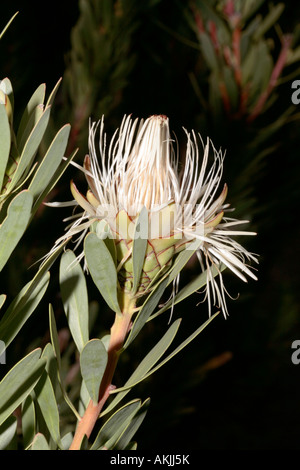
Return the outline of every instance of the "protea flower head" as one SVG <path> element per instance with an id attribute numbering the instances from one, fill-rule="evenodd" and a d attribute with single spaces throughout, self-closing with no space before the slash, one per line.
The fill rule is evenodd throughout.
<path id="1" fill-rule="evenodd" d="M 131 294 L 138 296 L 146 293 L 154 278 L 164 273 L 171 264 L 176 254 L 191 247 L 194 240 L 201 241 L 197 253 L 202 270 L 207 270 L 207 293 L 210 305 L 211 300 L 226 313 L 225 290 L 220 270 L 217 282 L 211 271 L 213 266 L 218 267 L 222 263 L 245 282 L 247 276 L 257 279 L 247 264 L 250 260 L 257 262 L 256 258 L 237 242 L 231 236 L 248 235 L 254 233 L 235 230 L 236 225 L 246 222 L 233 219 L 225 215 L 229 207 L 225 202 L 227 194 L 227 185 L 219 190 L 223 169 L 224 156 L 214 148 L 208 139 L 205 145 L 198 135 L 186 132 L 187 144 L 183 171 L 179 175 L 179 155 L 174 149 L 174 143 L 170 135 L 168 117 L 161 115 L 154 115 L 144 121 L 125 116 L 119 129 L 115 133 L 109 145 L 107 145 L 103 119 L 99 122 L 90 125 L 89 140 L 89 154 L 85 158 L 83 168 L 89 189 L 85 195 L 81 194 L 72 180 L 71 189 L 74 199 L 69 205 L 78 204 L 83 210 L 68 228 L 65 235 L 57 243 L 68 237 L 79 234 L 78 243 L 82 240 L 88 230 L 92 227 L 100 237 L 108 236 L 113 239 L 116 246 L 118 270 L 118 277 L 121 289 L 125 289 L 130 294 L 132 287 L 132 247 L 136 224 L 142 210 L 147 211 L 148 216 L 147 233 L 143 234 L 148 240 L 141 277 L 137 291 Z M 213 155 L 212 165 L 208 168 L 210 149 Z M 199 142 L 203 153 L 202 159 L 199 150 Z M 96 144 L 96 137 L 99 132 L 99 144 Z M 144 231 L 141 226 L 140 234 Z"/>

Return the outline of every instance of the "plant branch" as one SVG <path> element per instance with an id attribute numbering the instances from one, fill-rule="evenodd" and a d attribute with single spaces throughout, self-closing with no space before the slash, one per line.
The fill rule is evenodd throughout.
<path id="1" fill-rule="evenodd" d="M 115 315 L 115 321 L 111 329 L 110 341 L 108 348 L 108 359 L 107 364 L 100 387 L 98 403 L 96 405 L 91 399 L 83 416 L 79 422 L 75 433 L 74 438 L 69 450 L 79 450 L 82 442 L 85 436 L 89 438 L 102 409 L 108 398 L 113 385 L 111 384 L 119 357 L 119 352 L 123 345 L 127 333 L 129 329 L 132 314 L 132 310 L 128 310 L 130 311 Z"/>
<path id="2" fill-rule="evenodd" d="M 261 95 L 253 110 L 248 119 L 249 122 L 251 122 L 256 119 L 256 118 L 262 111 L 265 104 L 271 93 L 276 86 L 278 82 L 279 77 L 282 71 L 286 64 L 288 53 L 292 40 L 291 36 L 284 36 L 283 41 L 282 48 L 277 61 L 272 72 L 268 85 L 265 91 Z"/>

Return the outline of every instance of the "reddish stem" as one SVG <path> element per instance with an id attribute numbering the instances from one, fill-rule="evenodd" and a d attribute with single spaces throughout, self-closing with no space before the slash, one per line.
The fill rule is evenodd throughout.
<path id="1" fill-rule="evenodd" d="M 235 78 L 237 84 L 240 88 L 242 80 L 241 67 L 240 46 L 241 34 L 241 30 L 240 26 L 237 25 L 233 32 L 232 40 L 232 44 L 235 63 L 234 64 Z"/>
<path id="2" fill-rule="evenodd" d="M 226 86 L 224 82 L 220 82 L 219 85 L 221 96 L 225 110 L 227 114 L 230 114 L 231 108 L 230 98 L 229 98 Z"/>
<path id="3" fill-rule="evenodd" d="M 75 433 L 74 438 L 69 450 L 79 450 L 84 436 L 90 437 L 101 411 L 109 396 L 112 386 L 111 384 L 119 356 L 119 352 L 123 344 L 130 325 L 131 315 L 130 313 L 125 313 L 121 315 L 116 315 L 114 324 L 111 329 L 110 343 L 108 349 L 108 359 L 106 369 L 100 386 L 98 403 L 96 405 L 91 399 L 83 416 L 79 422 Z"/>
<path id="4" fill-rule="evenodd" d="M 209 27 L 210 37 L 217 55 L 221 54 L 220 53 L 220 45 L 218 39 L 217 33 L 217 29 L 216 24 L 212 21 L 209 22 Z"/>
<path id="5" fill-rule="evenodd" d="M 291 43 L 292 38 L 289 36 L 285 36 L 283 40 L 282 48 L 278 58 L 271 75 L 268 85 L 266 89 L 260 96 L 253 110 L 248 119 L 249 122 L 251 122 L 261 113 L 264 106 L 269 96 L 277 84 L 277 81 L 286 63 L 288 51 Z"/>

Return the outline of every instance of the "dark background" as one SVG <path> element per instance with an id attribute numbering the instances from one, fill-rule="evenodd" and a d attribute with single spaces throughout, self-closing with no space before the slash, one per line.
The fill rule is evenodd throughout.
<path id="1" fill-rule="evenodd" d="M 258 165 L 243 174 L 244 181 L 240 182 L 238 176 L 250 161 L 243 161 L 256 131 L 272 123 L 291 102 L 291 79 L 280 86 L 278 102 L 250 129 L 243 120 L 231 121 L 222 116 L 216 122 L 202 109 L 189 79 L 189 72 L 201 70 L 201 57 L 198 50 L 173 35 L 172 30 L 195 43 L 195 37 L 184 17 L 185 2 L 158 2 L 151 8 L 143 7 L 136 1 L 137 21 L 128 49 L 123 57 L 124 62 L 132 56 L 134 60 L 121 84 L 114 84 L 108 73 L 107 82 L 98 82 L 99 97 L 112 96 L 109 105 L 103 104 L 108 131 L 119 125 L 124 113 L 144 118 L 151 114 L 166 114 L 179 139 L 184 143 L 182 126 L 210 136 L 216 147 L 227 148 L 224 178 L 229 186 L 229 194 L 242 217 L 251 219 L 251 228 L 258 232 L 257 238 L 244 241 L 247 248 L 260 255 L 259 282 L 250 281 L 246 286 L 229 274 L 223 276 L 233 298 L 240 294 L 238 300 L 228 300 L 229 318 L 225 319 L 220 315 L 186 350 L 134 391 L 134 396 L 151 397 L 151 406 L 146 418 L 136 437 L 139 449 L 205 450 L 218 449 L 298 449 L 300 367 L 291 363 L 292 342 L 300 338 L 299 283 L 298 278 L 299 254 L 299 123 L 296 118 L 280 128 L 271 139 L 276 148 Z M 13 84 L 18 113 L 22 110 L 38 85 L 46 81 L 49 92 L 60 77 L 64 77 L 71 46 L 71 32 L 78 19 L 79 9 L 77 1 L 27 2 L 15 0 L 1 3 L 1 27 L 16 11 L 20 12 L 1 41 L 1 77 L 8 76 Z M 26 235 L 3 279 L 4 291 L 13 297 L 31 274 L 27 269 L 34 260 L 48 251 L 65 226 L 52 208 L 43 210 Z M 14 357 L 7 357 L 14 364 L 32 344 L 44 343 L 47 337 L 47 302 L 54 302 L 59 327 L 65 327 L 58 287 L 56 267 L 54 265 L 52 283 L 47 297 L 21 332 L 14 349 Z M 195 295 L 175 308 L 174 316 L 184 318 L 180 334 L 183 339 L 208 318 L 206 303 L 196 306 L 200 299 Z M 160 328 L 167 327 L 168 313 L 144 331 L 124 360 L 124 375 L 145 353 L 160 336 Z M 63 88 L 58 97 L 54 111 L 56 127 L 74 119 L 74 104 Z M 297 2 L 286 2 L 286 8 L 280 20 L 281 29 L 292 34 L 300 18 L 300 7 Z M 68 182 L 76 171 L 70 168 L 56 190 L 53 200 L 69 200 Z M 99 329 L 108 329 L 112 318 L 100 302 Z M 239 190 L 242 183 L 250 189 L 239 204 Z M 182 277 L 187 281 L 198 269 L 193 264 Z M 82 159 L 87 149 L 83 138 L 77 158 Z M 93 286 L 89 284 L 89 291 L 92 301 L 98 298 Z M 83 134 L 88 126 L 86 119 L 81 125 Z M 90 114 L 98 114 L 96 105 Z"/>

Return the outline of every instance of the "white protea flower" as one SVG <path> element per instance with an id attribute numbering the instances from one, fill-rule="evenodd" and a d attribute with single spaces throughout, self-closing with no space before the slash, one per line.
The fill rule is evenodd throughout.
<path id="1" fill-rule="evenodd" d="M 91 226 L 101 237 L 106 230 L 115 241 L 116 246 L 120 287 L 130 292 L 132 285 L 132 247 L 135 224 L 142 208 L 146 208 L 148 212 L 148 244 L 137 296 L 145 294 L 152 280 L 166 271 L 179 251 L 189 248 L 195 239 L 201 240 L 197 253 L 202 270 L 207 270 L 207 279 L 206 292 L 211 310 L 211 301 L 226 313 L 225 290 L 221 273 L 215 278 L 212 274 L 212 266 L 219 267 L 222 263 L 245 282 L 247 275 L 257 280 L 247 263 L 253 261 L 257 263 L 257 259 L 236 241 L 231 237 L 243 235 L 251 235 L 255 233 L 237 230 L 235 227 L 246 222 L 227 217 L 225 213 L 230 206 L 224 203 L 227 195 L 227 186 L 216 196 L 222 177 L 224 156 L 214 148 L 209 139 L 204 146 L 200 136 L 186 131 L 187 143 L 183 172 L 179 175 L 179 155 L 174 150 L 174 143 L 170 136 L 168 117 L 161 115 L 154 115 L 144 121 L 125 116 L 119 129 L 115 133 L 109 145 L 107 145 L 103 120 L 90 126 L 89 139 L 89 155 L 85 157 L 83 169 L 89 187 L 86 196 L 82 195 L 72 180 L 71 190 L 75 200 L 70 205 L 78 204 L 84 211 L 71 217 L 72 223 L 68 228 L 64 237 L 58 240 L 57 245 L 67 238 L 79 233 L 79 244 Z M 212 149 L 213 159 L 212 166 L 208 169 L 210 148 Z M 99 145 L 96 149 L 96 135 L 99 131 Z M 199 141 L 203 152 L 202 158 L 199 152 Z"/>

